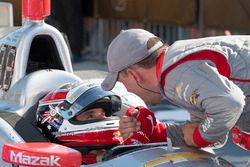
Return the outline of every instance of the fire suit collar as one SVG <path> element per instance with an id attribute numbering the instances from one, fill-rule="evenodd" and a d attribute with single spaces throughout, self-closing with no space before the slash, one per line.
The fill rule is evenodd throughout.
<path id="1" fill-rule="evenodd" d="M 165 54 L 167 50 L 167 48 L 165 48 L 165 50 L 164 48 L 157 59 L 156 68 L 156 76 L 159 81 L 160 77 L 160 76 L 162 68 L 164 57 Z"/>

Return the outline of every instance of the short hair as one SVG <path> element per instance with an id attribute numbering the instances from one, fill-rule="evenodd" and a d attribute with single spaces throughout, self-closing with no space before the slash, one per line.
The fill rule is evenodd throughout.
<path id="1" fill-rule="evenodd" d="M 162 50 L 169 45 L 165 44 L 164 45 L 155 51 L 150 55 L 141 61 L 131 66 L 138 66 L 144 68 L 151 68 L 156 65 L 157 59 L 159 55 L 162 51 Z M 148 49 L 152 48 L 154 45 L 160 41 L 163 41 L 158 37 L 153 37 L 155 38 L 150 38 L 147 44 Z"/>

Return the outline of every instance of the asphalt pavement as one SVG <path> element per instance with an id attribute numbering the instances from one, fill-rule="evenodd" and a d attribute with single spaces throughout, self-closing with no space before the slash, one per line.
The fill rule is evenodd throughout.
<path id="1" fill-rule="evenodd" d="M 100 78 L 104 78 L 106 76 L 108 69 L 107 64 L 103 62 L 94 61 L 88 60 L 84 60 L 84 61 L 73 63 L 73 67 L 74 73 L 75 74 L 81 78 L 84 79 Z"/>

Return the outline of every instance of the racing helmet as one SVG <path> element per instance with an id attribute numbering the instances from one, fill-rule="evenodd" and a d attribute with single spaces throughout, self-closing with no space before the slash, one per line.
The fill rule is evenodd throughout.
<path id="1" fill-rule="evenodd" d="M 50 141 L 58 143 L 67 146 L 71 147 L 86 146 L 111 146 L 121 144 L 122 140 L 118 129 L 119 125 L 119 118 L 111 115 L 121 109 L 121 102 L 120 97 L 116 95 L 110 91 L 104 91 L 100 86 L 96 85 L 87 85 L 76 83 L 68 83 L 52 91 L 39 101 L 36 116 L 36 124 Z M 77 116 L 85 111 L 94 108 L 102 108 L 105 113 L 105 117 L 101 119 L 85 120 L 87 121 L 75 119 Z"/>

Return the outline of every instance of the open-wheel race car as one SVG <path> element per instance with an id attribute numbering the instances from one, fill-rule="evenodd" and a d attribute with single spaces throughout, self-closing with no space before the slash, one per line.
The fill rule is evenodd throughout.
<path id="1" fill-rule="evenodd" d="M 70 53 L 67 45 L 62 35 L 58 30 L 44 22 L 44 17 L 49 15 L 50 11 L 50 0 L 23 0 L 23 15 L 26 20 L 21 27 L 14 27 L 10 28 L 6 27 L 1 29 L 0 40 L 0 108 L 0 149 L 1 156 L 0 167 L 34 166 L 38 167 L 42 166 L 55 167 L 77 167 L 81 166 L 112 167 L 117 166 L 122 167 L 133 166 L 138 167 L 142 166 L 146 167 L 157 166 L 200 166 L 204 167 L 219 166 L 234 166 L 222 158 L 203 150 L 185 147 L 181 148 L 177 147 L 173 147 L 170 140 L 166 143 L 156 143 L 133 145 L 118 145 L 108 149 L 107 154 L 103 157 L 101 162 L 93 164 L 83 164 L 81 156 L 82 154 L 81 149 L 77 149 L 57 144 L 50 141 L 34 124 L 38 102 L 42 98 L 50 91 L 61 85 L 72 82 L 85 82 L 92 83 L 99 82 L 99 80 L 93 80 L 85 81 L 73 74 L 73 70 L 71 62 Z M 114 89 L 119 93 L 128 95 L 128 102 L 131 96 L 132 101 L 139 98 L 125 90 L 123 86 L 118 84 Z M 83 150 L 88 149 L 88 146 L 84 146 Z"/>

